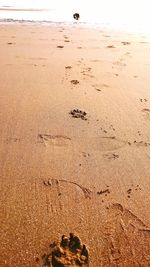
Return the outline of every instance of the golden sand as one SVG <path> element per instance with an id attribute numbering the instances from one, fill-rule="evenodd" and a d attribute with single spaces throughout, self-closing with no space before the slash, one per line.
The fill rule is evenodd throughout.
<path id="1" fill-rule="evenodd" d="M 35 259 L 47 252 L 49 244 L 55 240 L 60 240 L 63 233 L 68 236 L 71 231 L 79 236 L 88 249 L 91 267 L 122 267 L 143 266 L 150 266 L 150 113 L 150 37 L 91 29 L 78 26 L 47 26 L 19 25 L 1 25 L 0 32 L 0 165 L 1 186 L 0 193 L 1 198 L 0 227 L 1 245 L 0 266 L 15 267 L 36 266 Z"/>

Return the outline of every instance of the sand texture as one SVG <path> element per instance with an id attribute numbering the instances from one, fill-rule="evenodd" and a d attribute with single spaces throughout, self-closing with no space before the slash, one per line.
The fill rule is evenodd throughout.
<path id="1" fill-rule="evenodd" d="M 150 112 L 150 37 L 139 35 L 106 31 L 99 29 L 90 29 L 78 26 L 50 26 L 17 24 L 7 25 L 2 24 L 0 28 L 0 178 L 1 182 L 0 193 L 1 202 L 0 213 L 0 267 L 49 267 L 61 266 L 120 267 L 150 267 Z M 68 237 L 70 233 L 74 233 L 86 247 L 88 254 L 88 263 L 86 256 L 81 254 L 82 248 L 76 251 L 58 246 L 63 234 Z M 61 251 L 58 255 L 58 265 L 52 264 L 48 258 L 50 246 L 54 242 Z"/>

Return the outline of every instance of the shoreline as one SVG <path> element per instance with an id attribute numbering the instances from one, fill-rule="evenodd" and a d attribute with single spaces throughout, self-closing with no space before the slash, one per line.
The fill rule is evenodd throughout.
<path id="1" fill-rule="evenodd" d="M 4 19 L 0 18 L 0 25 L 14 25 L 37 26 L 53 26 L 51 27 L 57 26 L 55 27 L 61 26 L 77 28 L 83 28 L 91 30 L 98 30 L 106 32 L 112 32 L 112 33 L 129 35 L 137 37 L 139 36 L 148 38 L 150 37 L 150 33 L 146 32 L 145 33 L 141 31 L 130 31 L 124 28 L 124 29 L 115 28 L 115 27 L 109 25 L 109 26 L 104 23 L 96 23 L 84 22 L 66 21 L 56 21 L 40 20 L 14 19 L 10 18 Z"/>
<path id="2" fill-rule="evenodd" d="M 38 26 L 49 27 L 47 26 L 57 27 L 61 26 L 75 28 L 83 28 L 92 30 L 98 30 L 106 32 L 110 32 L 122 35 L 122 34 L 129 35 L 137 37 L 141 37 L 148 38 L 150 37 L 150 33 L 146 32 L 144 33 L 141 31 L 130 31 L 124 28 L 125 29 L 119 29 L 109 26 L 104 25 L 106 24 L 92 23 L 94 24 L 90 23 L 82 22 L 78 23 L 69 21 L 64 22 L 60 21 L 48 21 L 44 20 L 40 21 L 36 20 L 20 20 L 8 18 L 9 19 L 0 19 L 0 25 L 18 25 L 33 26 Z"/>

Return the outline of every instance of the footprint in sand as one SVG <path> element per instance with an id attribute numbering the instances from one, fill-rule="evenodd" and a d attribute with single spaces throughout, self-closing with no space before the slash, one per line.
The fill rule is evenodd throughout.
<path id="1" fill-rule="evenodd" d="M 7 144 L 14 143 L 20 143 L 21 139 L 19 138 L 10 138 L 6 139 L 6 141 Z"/>
<path id="2" fill-rule="evenodd" d="M 56 267 L 65 267 L 70 266 L 78 267 L 80 266 L 85 267 L 89 266 L 89 254 L 88 250 L 84 244 L 83 245 L 79 237 L 72 233 L 70 233 L 69 237 L 62 235 L 61 241 L 59 242 L 54 242 L 50 243 L 49 247 L 49 251 L 46 255 L 45 253 L 40 259 L 39 257 L 35 257 L 35 259 L 36 267 L 42 266 L 45 267 L 51 266 Z"/>
<path id="3" fill-rule="evenodd" d="M 133 184 L 131 189 L 130 187 L 127 191 L 127 197 L 130 198 L 131 198 L 132 195 L 134 191 L 141 191 L 142 190 L 140 186 L 138 185 L 134 188 L 133 189 Z"/>
<path id="4" fill-rule="evenodd" d="M 121 42 L 123 45 L 130 45 L 132 43 L 125 41 Z"/>
<path id="5" fill-rule="evenodd" d="M 138 147 L 146 147 L 150 146 L 150 143 L 148 142 L 142 141 L 144 140 L 138 141 L 136 141 L 136 140 L 132 143 Z"/>
<path id="6" fill-rule="evenodd" d="M 58 45 L 57 48 L 64 48 L 64 46 L 60 45 Z"/>
<path id="7" fill-rule="evenodd" d="M 104 154 L 104 158 L 108 159 L 109 160 L 113 159 L 114 160 L 119 158 L 119 155 L 115 153 L 106 153 L 108 154 Z"/>
<path id="8" fill-rule="evenodd" d="M 113 65 L 120 67 L 125 67 L 126 65 L 126 64 L 120 61 L 115 61 L 117 62 L 113 62 Z"/>
<path id="9" fill-rule="evenodd" d="M 114 203 L 114 204 L 107 207 L 107 215 L 103 225 L 101 237 L 103 246 L 101 253 L 101 266 L 105 266 L 106 260 L 107 260 L 109 266 L 139 266 L 139 262 L 141 266 L 149 266 L 149 262 L 150 242 L 149 244 L 150 236 L 150 229 L 146 226 L 142 220 L 128 209 L 127 209 L 118 203 Z"/>
<path id="10" fill-rule="evenodd" d="M 94 84 L 91 86 L 95 88 L 94 89 L 98 91 L 102 91 L 102 89 L 109 88 L 109 85 L 105 84 L 101 83 L 103 84 Z"/>
<path id="11" fill-rule="evenodd" d="M 79 81 L 77 80 L 71 80 L 70 82 L 72 83 L 70 84 L 77 85 L 79 84 Z"/>
<path id="12" fill-rule="evenodd" d="M 138 230 L 148 231 L 150 235 L 150 230 L 140 218 L 134 214 L 128 209 L 124 208 L 121 204 L 117 203 L 115 203 L 109 207 L 109 213 L 115 216 L 121 217 L 119 218 L 122 219 L 122 223 L 124 220 L 124 228 L 126 223 L 126 227 L 132 228 L 132 226 Z"/>
<path id="13" fill-rule="evenodd" d="M 111 151 L 118 150 L 127 145 L 129 144 L 127 143 L 129 142 L 118 139 L 114 136 L 106 137 L 108 136 L 104 137 L 106 136 L 103 137 L 95 138 L 89 140 L 89 145 L 91 148 L 92 149 L 96 151 Z M 116 156 L 112 156 L 112 157 L 116 157 L 117 159 L 118 155 L 115 153 Z"/>
<path id="14" fill-rule="evenodd" d="M 62 194 L 62 193 L 60 189 L 60 183 L 66 185 L 64 186 L 68 187 L 68 185 L 72 185 L 77 188 L 81 190 L 81 191 L 84 195 L 85 199 L 86 198 L 92 199 L 91 198 L 92 191 L 89 189 L 83 186 L 76 182 L 71 181 L 63 179 L 45 179 L 47 180 L 43 180 L 43 183 L 44 187 L 51 189 L 51 190 L 53 189 L 57 192 L 55 192 L 57 196 L 63 195 Z M 68 191 L 69 193 L 69 190 Z"/>
<path id="15" fill-rule="evenodd" d="M 83 120 L 87 120 L 87 116 L 86 118 L 87 113 L 84 111 L 78 109 L 74 109 L 70 111 L 69 114 L 71 114 L 73 118 L 79 118 Z"/>
<path id="16" fill-rule="evenodd" d="M 142 99 L 144 98 L 140 98 L 139 101 L 142 102 L 147 102 L 148 100 L 146 98 Z"/>
<path id="17" fill-rule="evenodd" d="M 145 109 L 142 110 L 142 115 L 143 115 L 145 119 L 150 120 L 150 109 L 145 108 Z"/>
<path id="18" fill-rule="evenodd" d="M 108 193 L 109 195 L 110 193 L 110 189 L 106 188 L 108 189 L 101 190 L 97 192 L 97 195 L 103 195 L 103 193 L 106 197 Z M 108 185 L 108 187 L 109 187 L 109 186 Z"/>
<path id="19" fill-rule="evenodd" d="M 65 69 L 69 70 L 73 67 L 70 66 L 66 66 Z"/>
<path id="20" fill-rule="evenodd" d="M 101 62 L 101 60 L 95 59 L 94 59 L 90 61 L 96 63 Z"/>
<path id="21" fill-rule="evenodd" d="M 105 48 L 117 48 L 113 45 L 109 45 Z"/>
<path id="22" fill-rule="evenodd" d="M 58 135 L 42 134 L 38 134 L 38 141 L 39 143 L 43 143 L 45 146 L 50 145 L 54 146 L 63 147 L 68 146 L 70 144 L 71 138 L 67 137 L 68 136 Z"/>

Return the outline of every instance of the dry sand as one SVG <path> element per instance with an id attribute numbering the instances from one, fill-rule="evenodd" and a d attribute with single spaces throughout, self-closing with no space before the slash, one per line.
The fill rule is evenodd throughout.
<path id="1" fill-rule="evenodd" d="M 67 26 L 46 26 L 17 24 L 19 25 L 1 25 L 0 32 L 0 163 L 1 188 L 0 192 L 1 200 L 0 221 L 1 250 L 0 267 L 19 267 L 36 266 L 36 258 L 41 256 L 48 251 L 49 244 L 56 240 L 60 240 L 62 234 L 69 235 L 70 231 L 77 234 L 88 248 L 91 267 L 111 266 L 115 267 L 150 266 L 150 114 L 150 37 L 91 29 Z"/>

